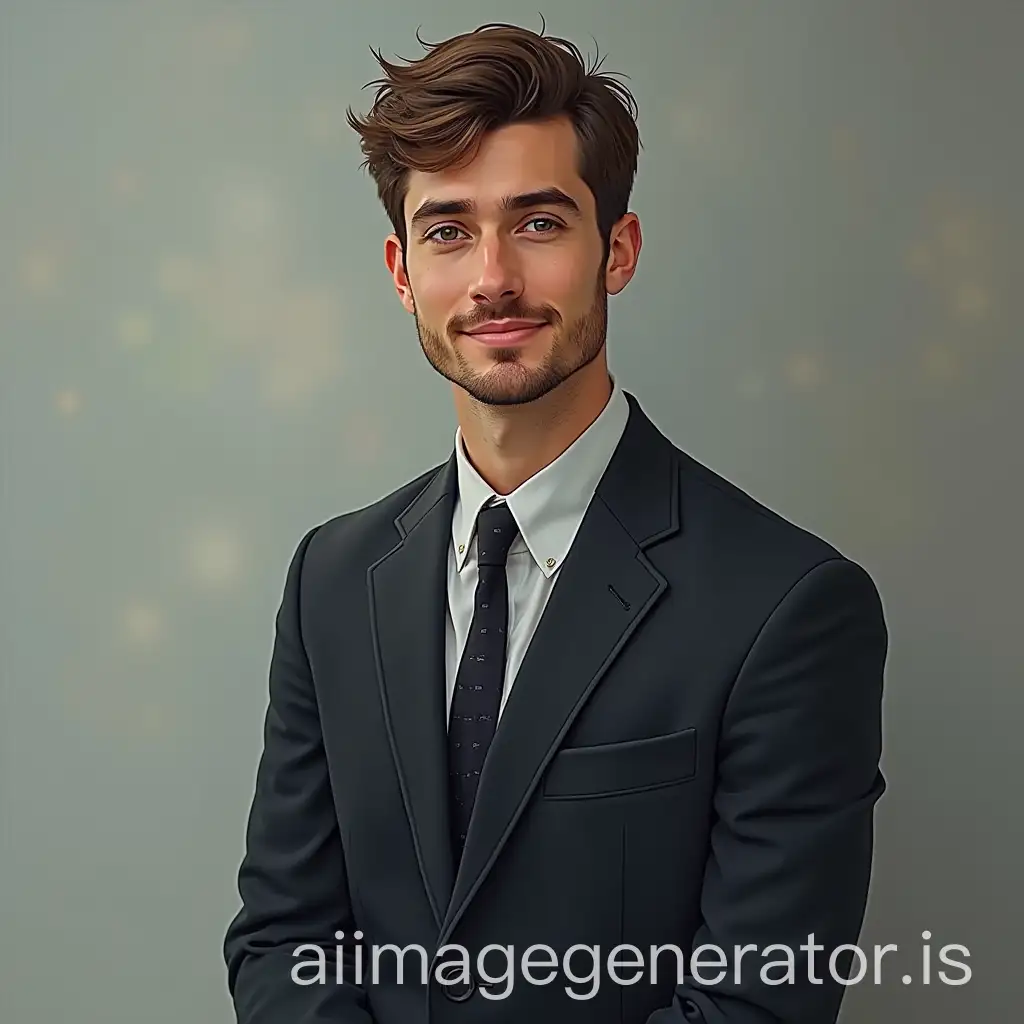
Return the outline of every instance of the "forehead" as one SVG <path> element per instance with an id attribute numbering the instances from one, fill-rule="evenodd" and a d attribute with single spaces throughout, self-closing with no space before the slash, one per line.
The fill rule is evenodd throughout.
<path id="1" fill-rule="evenodd" d="M 593 200 L 589 190 L 579 175 L 579 148 L 575 131 L 569 119 L 560 118 L 547 121 L 509 125 L 488 133 L 471 160 L 463 165 L 438 172 L 411 171 L 408 178 L 405 205 L 406 219 L 427 199 L 441 200 L 471 200 L 482 214 L 499 211 L 502 197 L 548 189 L 559 189 L 574 199 L 584 214 L 593 211 Z"/>

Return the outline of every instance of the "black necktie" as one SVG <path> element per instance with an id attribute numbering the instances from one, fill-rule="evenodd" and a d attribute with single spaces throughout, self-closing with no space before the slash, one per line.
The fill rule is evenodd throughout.
<path id="1" fill-rule="evenodd" d="M 452 837 L 456 861 L 460 860 L 485 757 L 496 728 L 505 675 L 508 604 L 506 561 L 509 549 L 519 530 L 506 504 L 502 503 L 481 509 L 477 521 L 477 537 L 479 577 L 476 588 L 474 614 L 456 679 L 448 734 Z"/>

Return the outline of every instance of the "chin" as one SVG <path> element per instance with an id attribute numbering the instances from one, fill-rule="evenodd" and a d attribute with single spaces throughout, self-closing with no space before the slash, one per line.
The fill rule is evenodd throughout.
<path id="1" fill-rule="evenodd" d="M 520 360 L 495 366 L 475 376 L 473 380 L 462 383 L 465 390 L 474 398 L 484 404 L 499 406 L 507 406 L 528 404 L 543 397 L 562 382 L 563 377 L 540 366 L 527 366 Z"/>

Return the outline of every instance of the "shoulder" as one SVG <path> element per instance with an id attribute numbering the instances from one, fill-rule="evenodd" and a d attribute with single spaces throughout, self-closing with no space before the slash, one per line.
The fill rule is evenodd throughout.
<path id="1" fill-rule="evenodd" d="M 729 480 L 676 448 L 678 475 L 682 511 L 687 529 L 701 531 L 709 542 L 726 542 L 749 555 L 760 553 L 767 556 L 776 551 L 781 558 L 812 562 L 840 557 L 841 553 L 832 542 L 787 518 Z"/>
<path id="2" fill-rule="evenodd" d="M 416 500 L 444 468 L 443 462 L 365 506 L 339 514 L 308 529 L 298 544 L 295 559 L 308 567 L 319 566 L 338 566 L 355 556 L 360 563 L 370 564 L 391 549 L 399 539 L 396 521 Z"/>
<path id="3" fill-rule="evenodd" d="M 744 605 L 765 616 L 792 591 L 820 593 L 851 590 L 862 599 L 877 605 L 877 588 L 866 570 L 829 540 L 789 519 L 676 447 L 682 532 L 679 536 L 702 579 Z"/>

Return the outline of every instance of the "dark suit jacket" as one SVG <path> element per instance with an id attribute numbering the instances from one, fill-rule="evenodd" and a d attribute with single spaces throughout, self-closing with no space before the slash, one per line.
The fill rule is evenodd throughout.
<path id="1" fill-rule="evenodd" d="M 631 414 L 516 679 L 481 778 L 465 854 L 456 872 L 448 845 L 444 668 L 447 547 L 457 475 L 454 458 L 366 508 L 311 529 L 294 552 L 276 622 L 269 709 L 240 879 L 243 908 L 229 927 L 224 950 L 237 1018 L 242 1024 L 416 1024 L 421 1021 L 586 1024 L 824 1024 L 835 1021 L 844 989 L 829 976 L 828 955 L 842 943 L 856 943 L 862 923 L 873 848 L 873 806 L 886 788 L 881 772 L 881 686 L 888 638 L 877 590 L 864 570 L 676 449 L 628 396 Z M 729 974 L 718 983 L 699 984 L 665 953 L 651 982 L 651 945 L 722 948 Z M 467 984 L 444 987 L 424 964 L 444 944 L 464 947 L 474 968 Z M 489 943 L 513 946 L 511 992 L 507 980 L 488 989 L 476 970 L 476 954 Z M 298 985 L 290 976 L 299 944 L 315 944 L 333 958 L 322 984 Z M 422 947 L 423 956 L 381 952 L 373 984 L 370 949 L 361 951 L 364 985 L 355 985 L 356 930 L 364 944 Z M 796 956 L 793 984 L 761 983 L 761 968 L 787 944 Z M 619 944 L 635 945 L 644 959 L 619 953 L 619 978 L 644 976 L 634 985 L 616 984 L 606 966 L 608 954 Z M 554 975 L 549 985 L 530 984 L 519 965 L 533 944 L 554 953 L 532 953 L 533 979 Z M 563 955 L 574 943 L 600 947 L 596 993 L 593 954 Z M 722 961 L 705 951 L 703 981 L 715 983 Z M 495 953 L 483 973 L 500 976 L 508 962 Z M 811 975 L 799 946 L 819 942 Z M 755 946 L 740 959 L 737 981 L 734 946 Z"/>

